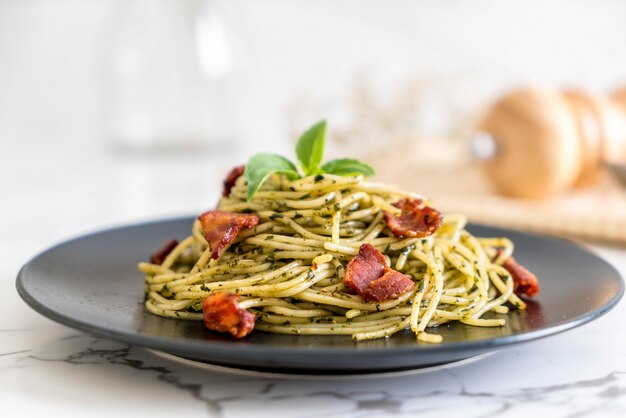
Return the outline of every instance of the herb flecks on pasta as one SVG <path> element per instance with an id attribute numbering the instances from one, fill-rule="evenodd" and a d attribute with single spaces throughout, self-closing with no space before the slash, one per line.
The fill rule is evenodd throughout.
<path id="1" fill-rule="evenodd" d="M 226 217 L 237 226 L 224 241 L 212 235 L 208 218 L 218 223 L 220 216 L 203 214 L 193 223 L 190 236 L 168 249 L 170 253 L 159 252 L 158 263 L 139 263 L 139 269 L 145 274 L 146 308 L 154 314 L 170 318 L 203 321 L 212 329 L 241 337 L 253 330 L 299 335 L 312 334 L 350 335 L 355 340 L 381 338 L 409 328 L 420 341 L 436 343 L 443 339 L 436 332 L 437 326 L 453 321 L 475 326 L 503 326 L 510 307 L 524 309 L 525 305 L 515 292 L 532 296 L 539 291 L 537 278 L 512 259 L 513 243 L 505 238 L 476 238 L 465 229 L 466 217 L 459 215 L 442 216 L 420 195 L 391 186 L 366 181 L 364 175 L 374 174 L 370 167 L 353 160 L 335 160 L 321 165 L 326 124 L 322 121 L 304 134 L 297 147 L 299 169 L 288 160 L 263 166 L 255 158 L 225 181 L 225 193 L 214 212 L 231 214 Z M 251 167 L 255 173 L 255 190 L 251 193 L 249 178 Z M 354 285 L 354 265 L 359 269 L 361 281 Z M 208 242 L 217 242 L 220 247 L 218 256 Z M 253 222 L 240 215 L 253 215 Z M 376 270 L 372 275 L 363 266 Z"/>

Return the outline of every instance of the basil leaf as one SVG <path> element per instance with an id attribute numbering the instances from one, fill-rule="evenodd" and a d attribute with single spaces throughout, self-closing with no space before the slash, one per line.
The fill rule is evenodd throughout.
<path id="1" fill-rule="evenodd" d="M 373 176 L 375 173 L 374 169 L 369 165 L 357 160 L 344 158 L 346 159 L 338 159 L 329 161 L 322 166 L 322 170 L 328 174 L 343 175 L 357 175 L 361 174 L 365 176 Z"/>
<path id="2" fill-rule="evenodd" d="M 276 173 L 285 174 L 291 180 L 298 178 L 299 176 L 297 169 L 293 163 L 284 157 L 276 154 L 266 153 L 257 153 L 251 157 L 246 165 L 244 173 L 244 178 L 247 184 L 247 200 L 250 200 L 269 176 Z"/>
<path id="3" fill-rule="evenodd" d="M 310 175 L 316 173 L 318 170 L 323 157 L 327 124 L 325 120 L 322 120 L 303 133 L 296 144 L 296 156 L 304 171 L 305 175 Z"/>

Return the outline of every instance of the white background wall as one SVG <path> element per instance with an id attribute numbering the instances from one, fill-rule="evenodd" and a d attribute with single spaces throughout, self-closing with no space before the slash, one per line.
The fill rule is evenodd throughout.
<path id="1" fill-rule="evenodd" d="M 286 136 L 287 106 L 293 99 L 308 94 L 333 99 L 346 94 L 356 74 L 365 69 L 379 79 L 397 82 L 413 76 L 437 77 L 441 80 L 461 78 L 472 94 L 488 97 L 514 84 L 530 82 L 573 84 L 602 91 L 626 83 L 626 2 L 618 0 L 585 1 L 581 0 L 429 1 L 231 0 L 221 4 L 235 50 L 236 65 L 235 99 L 241 140 L 247 145 L 244 152 L 280 147 Z M 107 139 L 103 129 L 103 53 L 110 35 L 111 19 L 118 2 L 102 0 L 83 1 L 77 0 L 2 0 L 0 4 L 0 141 L 2 147 L 23 144 L 87 144 L 106 147 Z"/>

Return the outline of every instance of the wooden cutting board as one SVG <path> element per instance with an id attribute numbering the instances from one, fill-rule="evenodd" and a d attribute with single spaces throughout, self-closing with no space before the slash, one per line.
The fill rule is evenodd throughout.
<path id="1" fill-rule="evenodd" d="M 462 213 L 467 215 L 471 221 L 530 231 L 620 243 L 626 243 L 626 191 L 610 173 L 603 173 L 594 183 L 561 195 L 541 200 L 530 200 L 508 197 L 497 194 L 477 164 L 469 160 L 467 153 L 459 149 L 459 144 L 442 141 L 421 141 L 413 145 L 403 144 L 401 152 L 385 153 L 367 158 L 377 169 L 377 181 L 397 184 L 401 187 L 420 193 L 430 198 L 438 209 L 445 213 Z"/>

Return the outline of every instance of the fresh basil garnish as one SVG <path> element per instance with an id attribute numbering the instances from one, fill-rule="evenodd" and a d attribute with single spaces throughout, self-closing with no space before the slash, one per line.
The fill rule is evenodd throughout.
<path id="1" fill-rule="evenodd" d="M 373 176 L 375 173 L 374 169 L 369 165 L 354 159 L 344 159 L 338 159 L 329 161 L 321 167 L 324 173 L 346 176 L 355 175 Z"/>
<path id="2" fill-rule="evenodd" d="M 324 151 L 327 122 L 322 120 L 307 130 L 299 139 L 296 145 L 296 155 L 304 176 L 328 174 L 339 175 L 358 175 L 371 176 L 375 174 L 374 169 L 369 165 L 353 159 L 340 159 L 332 160 L 321 166 Z M 284 174 L 290 181 L 301 177 L 296 165 L 281 155 L 269 153 L 257 153 L 251 157 L 246 165 L 244 176 L 247 186 L 247 201 L 251 200 L 260 187 L 271 174 Z"/>
<path id="3" fill-rule="evenodd" d="M 302 134 L 297 143 L 295 151 L 299 162 L 306 176 L 316 174 L 318 170 L 323 157 L 326 131 L 326 121 L 320 121 Z"/>
<path id="4" fill-rule="evenodd" d="M 247 200 L 250 200 L 269 176 L 278 173 L 286 175 L 291 181 L 300 177 L 296 167 L 293 163 L 281 155 L 269 153 L 257 153 L 251 157 L 246 166 L 244 173 L 244 178 L 247 184 Z"/>

